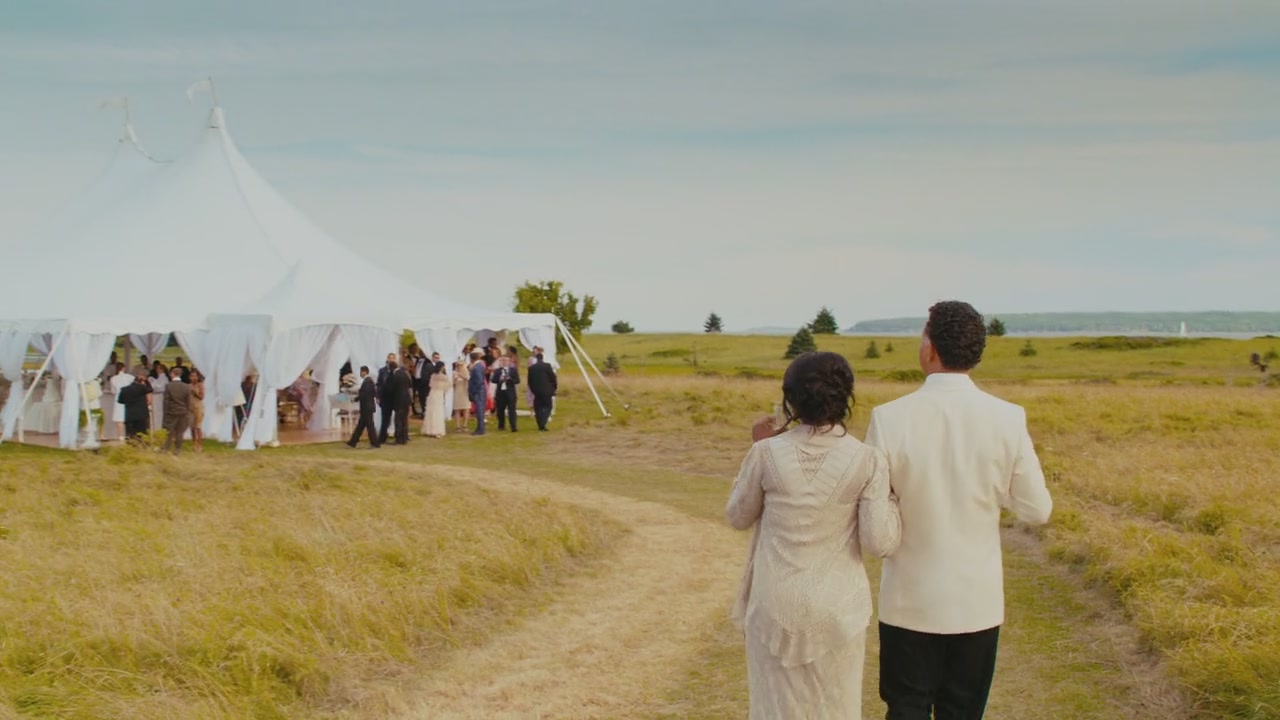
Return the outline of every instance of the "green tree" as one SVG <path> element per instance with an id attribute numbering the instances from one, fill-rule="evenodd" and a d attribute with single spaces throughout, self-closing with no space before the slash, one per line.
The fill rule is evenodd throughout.
<path id="1" fill-rule="evenodd" d="M 1032 341 L 1028 339 L 1020 350 L 1019 355 L 1023 357 L 1035 357 L 1038 353 L 1037 349 L 1033 346 Z"/>
<path id="2" fill-rule="evenodd" d="M 582 333 L 591 328 L 594 314 L 598 305 L 597 301 L 592 295 L 584 295 L 580 300 L 574 293 L 566 291 L 561 281 L 543 281 L 536 284 L 528 282 L 516 289 L 514 295 L 514 311 L 524 313 L 549 313 L 555 315 L 576 339 L 580 339 Z M 567 350 L 567 343 L 557 334 L 557 347 L 561 350 Z"/>
<path id="3" fill-rule="evenodd" d="M 814 320 L 810 323 L 809 328 L 813 334 L 818 335 L 824 334 L 833 335 L 839 333 L 838 325 L 834 315 L 825 305 L 818 313 Z"/>
<path id="4" fill-rule="evenodd" d="M 817 351 L 817 347 L 812 333 L 808 326 L 800 328 L 792 338 L 784 354 L 784 359 L 792 359 L 804 353 Z"/>
<path id="5" fill-rule="evenodd" d="M 894 353 L 894 347 L 892 341 L 886 343 L 886 345 L 883 351 L 885 353 Z"/>
<path id="6" fill-rule="evenodd" d="M 633 326 L 629 323 L 620 319 L 614 323 L 611 327 L 612 332 L 616 334 L 629 334 L 634 332 Z"/>
<path id="7" fill-rule="evenodd" d="M 866 349 L 864 356 L 867 359 L 875 359 L 880 358 L 881 355 L 875 340 L 871 340 Z"/>
<path id="8" fill-rule="evenodd" d="M 621 372 L 622 369 L 620 361 L 616 354 L 611 352 L 606 358 L 604 364 L 604 374 L 615 375 Z"/>
<path id="9" fill-rule="evenodd" d="M 1006 328 L 1004 323 L 997 317 L 993 317 L 989 323 L 987 329 L 989 335 L 999 337 L 1006 335 Z"/>
<path id="10" fill-rule="evenodd" d="M 704 323 L 704 332 L 709 333 L 718 333 L 722 332 L 722 319 L 713 311 L 708 317 Z"/>

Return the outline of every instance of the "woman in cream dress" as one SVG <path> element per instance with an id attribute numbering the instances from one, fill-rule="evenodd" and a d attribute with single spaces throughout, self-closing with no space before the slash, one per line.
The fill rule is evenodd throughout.
<path id="1" fill-rule="evenodd" d="M 887 461 L 883 453 L 856 440 L 844 427 L 853 405 L 853 372 L 846 359 L 834 353 L 807 353 L 795 359 L 782 381 L 787 424 L 775 429 L 772 417 L 759 421 L 753 429 L 753 443 L 733 487 L 726 514 L 733 528 L 755 530 L 734 616 L 745 632 L 751 719 L 805 718 L 809 720 L 861 718 L 865 634 L 872 612 L 870 587 L 862 561 L 863 550 L 882 557 L 896 550 L 900 535 L 900 517 L 896 500 L 891 497 Z"/>
<path id="2" fill-rule="evenodd" d="M 432 437 L 444 437 L 446 433 L 446 394 L 453 391 L 453 381 L 452 376 L 447 367 L 442 367 L 437 371 L 432 373 L 428 380 L 429 389 L 422 427 L 422 434 Z M 428 363 L 427 368 L 435 367 Z"/>

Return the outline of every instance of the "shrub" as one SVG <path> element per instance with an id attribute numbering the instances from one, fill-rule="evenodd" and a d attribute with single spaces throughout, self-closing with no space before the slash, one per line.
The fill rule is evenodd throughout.
<path id="1" fill-rule="evenodd" d="M 881 357 L 876 341 L 872 340 L 869 343 L 865 351 L 864 356 L 867 359 L 876 359 Z"/>
<path id="2" fill-rule="evenodd" d="M 614 323 L 611 327 L 612 332 L 616 334 L 629 334 L 635 332 L 633 327 L 630 323 L 620 320 Z"/>
<path id="3" fill-rule="evenodd" d="M 620 361 L 616 354 L 611 352 L 605 359 L 603 372 L 606 374 L 613 375 L 620 373 L 622 369 Z"/>
<path id="4" fill-rule="evenodd" d="M 1038 353 L 1031 340 L 1027 340 L 1024 345 L 1020 350 L 1019 355 L 1023 357 L 1035 357 Z"/>
<path id="5" fill-rule="evenodd" d="M 887 354 L 894 352 L 894 347 L 892 342 L 887 342 L 883 352 Z"/>
<path id="6" fill-rule="evenodd" d="M 833 314 L 825 305 L 818 313 L 814 320 L 810 323 L 809 328 L 813 334 L 838 334 L 839 331 L 837 322 Z"/>
<path id="7" fill-rule="evenodd" d="M 810 329 L 806 326 L 799 329 L 792 338 L 784 354 L 784 359 L 792 359 L 806 352 L 813 352 L 817 350 L 816 343 Z"/>
<path id="8" fill-rule="evenodd" d="M 987 331 L 989 335 L 998 337 L 1006 335 L 1007 331 L 1004 323 L 997 317 L 993 317 L 991 321 L 988 324 Z"/>

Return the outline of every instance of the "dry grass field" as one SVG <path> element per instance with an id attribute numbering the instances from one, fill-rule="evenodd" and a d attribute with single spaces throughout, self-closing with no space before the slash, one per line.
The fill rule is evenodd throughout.
<path id="1" fill-rule="evenodd" d="M 735 718 L 747 713 L 742 640 L 726 619 L 746 543 L 721 520 L 729 482 L 747 448 L 750 422 L 776 400 L 787 337 L 598 336 L 583 339 L 598 364 L 615 353 L 623 368 L 610 382 L 631 408 L 609 398 L 615 417 L 601 419 L 581 379 L 562 371 L 564 390 L 552 431 L 415 441 L 405 448 L 352 451 L 339 445 L 293 447 L 250 454 L 217 451 L 174 459 L 119 451 L 75 455 L 0 445 L 0 567 L 0 717 L 539 717 Z M 1007 532 L 1006 578 L 1009 609 L 989 717 L 1043 720 L 1066 718 L 1280 718 L 1280 390 L 1248 368 L 1247 354 L 1280 347 L 1280 340 L 1175 342 L 1128 349 L 1088 340 L 1033 340 L 1036 356 L 1021 356 L 1025 339 L 996 339 L 975 378 L 989 391 L 1025 406 L 1057 506 L 1052 524 L 1034 534 L 1012 527 Z M 819 346 L 848 354 L 860 376 L 853 431 L 862 434 L 872 406 L 914 389 L 915 339 L 877 338 L 880 359 L 863 358 L 869 338 L 819 338 Z M 876 694 L 875 638 L 868 648 L 865 716 L 884 715 Z"/>
<path id="2" fill-rule="evenodd" d="M 606 554 L 622 527 L 596 514 L 535 498 L 493 492 L 422 466 L 403 466 L 390 473 L 369 464 L 225 453 L 174 458 L 119 448 L 95 455 L 24 450 L 8 444 L 0 448 L 0 568 L 0 717 L 99 718 L 363 718 L 384 716 L 404 703 L 404 686 L 437 666 L 444 655 L 499 631 L 518 615 L 539 609 L 556 583 Z"/>

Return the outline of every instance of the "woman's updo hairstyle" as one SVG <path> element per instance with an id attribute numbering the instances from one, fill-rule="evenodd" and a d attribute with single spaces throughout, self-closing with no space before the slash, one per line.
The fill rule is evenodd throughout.
<path id="1" fill-rule="evenodd" d="M 814 426 L 839 426 L 845 429 L 845 421 L 851 416 L 854 399 L 854 372 L 846 359 L 837 353 L 829 352 L 808 352 L 796 357 L 786 371 L 783 380 L 784 410 L 788 424 L 795 421 Z"/>

